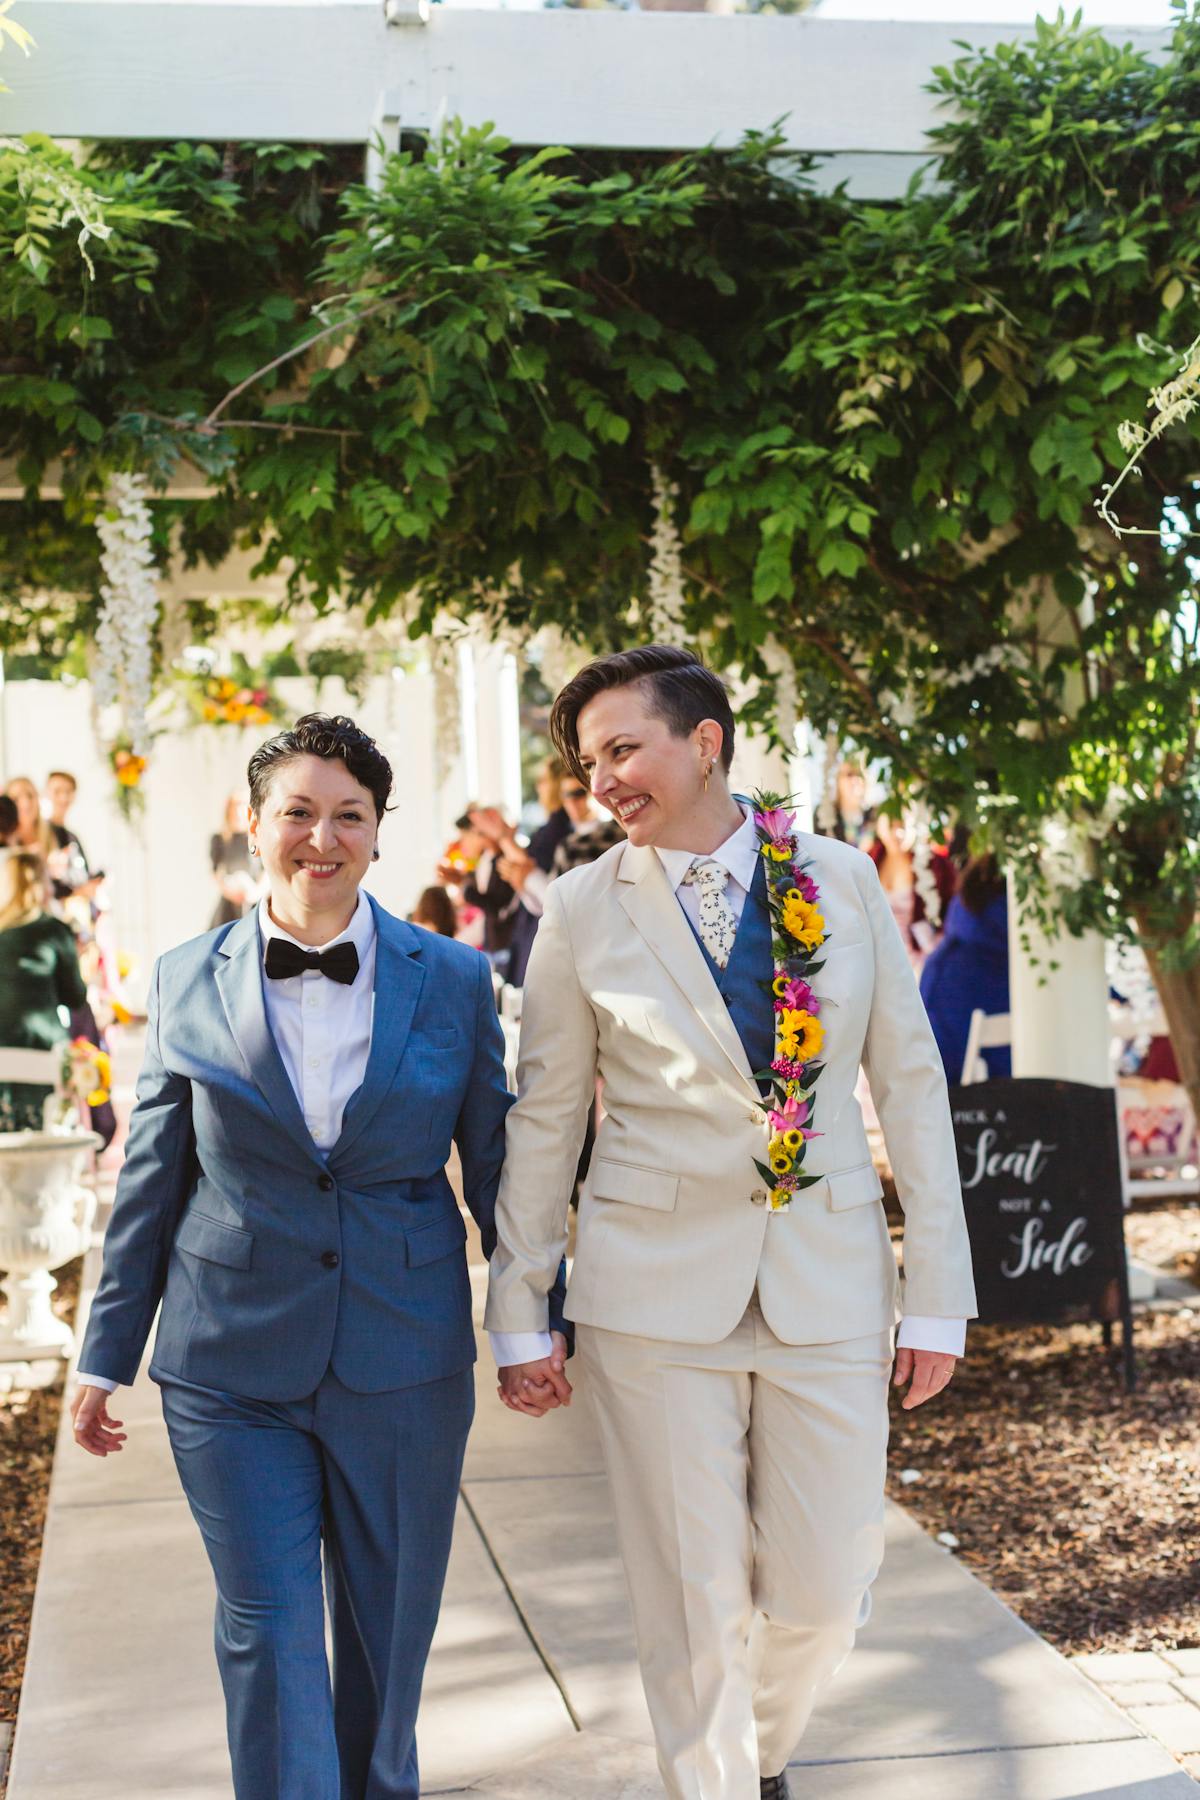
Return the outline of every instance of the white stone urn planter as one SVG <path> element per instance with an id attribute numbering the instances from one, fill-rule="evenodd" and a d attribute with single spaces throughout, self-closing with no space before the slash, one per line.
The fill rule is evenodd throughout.
<path id="1" fill-rule="evenodd" d="M 96 1193 L 81 1180 L 85 1163 L 103 1140 L 92 1131 L 26 1131 L 0 1134 L 0 1269 L 7 1271 L 0 1287 L 8 1305 L 0 1315 L 0 1362 L 69 1356 L 74 1344 L 71 1330 L 52 1310 L 51 1297 L 57 1286 L 51 1272 L 83 1253 L 89 1246 L 97 1202 Z"/>

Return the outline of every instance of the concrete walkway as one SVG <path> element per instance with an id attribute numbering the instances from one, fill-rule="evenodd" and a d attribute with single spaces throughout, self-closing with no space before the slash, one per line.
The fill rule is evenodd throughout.
<path id="1" fill-rule="evenodd" d="M 446 1600 L 425 1687 L 420 1736 L 424 1792 L 485 1800 L 662 1800 L 633 1650 L 630 1618 L 586 1394 L 568 1411 L 535 1425 L 500 1408 L 486 1356 L 479 1364 L 479 1412 L 469 1452 Z M 8 1800 L 230 1800 L 220 1692 L 211 1647 L 210 1574 L 171 1463 L 155 1388 L 144 1376 L 119 1398 L 130 1439 L 123 1454 L 98 1463 L 74 1447 L 65 1415 L 56 1458 L 25 1686 L 13 1750 Z M 1197 1787 L 1171 1756 L 1066 1660 L 1058 1656 L 899 1510 L 889 1508 L 889 1547 L 870 1625 L 807 1735 L 791 1780 L 801 1800 L 1168 1800 L 1189 1800 Z M 99 1269 L 94 1250 L 85 1282 L 85 1306 Z M 482 1300 L 483 1269 L 475 1267 L 476 1300 Z"/>

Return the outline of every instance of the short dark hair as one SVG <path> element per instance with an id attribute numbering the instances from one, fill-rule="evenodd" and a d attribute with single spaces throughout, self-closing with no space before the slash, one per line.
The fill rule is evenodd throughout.
<path id="1" fill-rule="evenodd" d="M 251 807 L 255 814 L 260 815 L 274 774 L 283 765 L 307 754 L 343 762 L 349 774 L 373 796 L 378 821 L 384 816 L 393 785 L 392 767 L 373 739 L 348 717 L 311 713 L 300 717 L 291 729 L 278 733 L 257 748 L 250 758 L 247 773 Z"/>
<path id="2" fill-rule="evenodd" d="M 591 784 L 579 758 L 578 719 L 585 706 L 602 692 L 630 685 L 643 686 L 651 713 L 664 721 L 672 735 L 685 738 L 706 718 L 720 724 L 723 736 L 720 760 L 727 774 L 734 754 L 735 722 L 725 684 L 693 651 L 673 646 L 649 645 L 614 653 L 592 660 L 565 685 L 553 702 L 549 722 L 549 736 L 572 773 L 587 786 Z"/>
<path id="3" fill-rule="evenodd" d="M 51 770 L 47 777 L 47 782 L 54 780 L 63 780 L 69 783 L 74 791 L 77 791 L 78 785 L 76 777 L 70 772 L 63 770 Z"/>
<path id="4" fill-rule="evenodd" d="M 16 831 L 19 821 L 19 813 L 15 802 L 8 794 L 0 794 L 0 843 L 4 843 L 11 834 Z"/>

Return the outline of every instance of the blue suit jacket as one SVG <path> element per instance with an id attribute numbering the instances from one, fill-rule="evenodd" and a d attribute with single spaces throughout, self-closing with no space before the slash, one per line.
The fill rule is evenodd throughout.
<path id="1" fill-rule="evenodd" d="M 353 1391 L 374 1392 L 435 1380 L 461 1370 L 475 1358 L 464 1225 L 444 1169 L 454 1142 L 460 1153 L 466 1199 L 490 1257 L 509 1096 L 489 966 L 478 951 L 400 922 L 372 901 L 377 934 L 373 1032 L 365 1078 L 346 1106 L 341 1137 L 327 1153 L 314 1144 L 268 1026 L 256 913 L 167 952 L 156 965 L 150 1000 L 147 1048 L 96 1296 L 78 1366 L 124 1384 L 134 1379 L 159 1301 L 163 1308 L 150 1372 L 264 1400 L 298 1399 L 315 1390 L 328 1368 Z"/>

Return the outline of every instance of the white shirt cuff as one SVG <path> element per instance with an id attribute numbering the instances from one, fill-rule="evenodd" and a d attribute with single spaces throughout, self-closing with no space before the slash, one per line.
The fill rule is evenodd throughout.
<path id="1" fill-rule="evenodd" d="M 962 1357 L 965 1350 L 966 1320 L 935 1316 L 906 1315 L 900 1324 L 896 1347 L 922 1350 Z"/>
<path id="2" fill-rule="evenodd" d="M 540 1360 L 551 1356 L 553 1345 L 549 1332 L 493 1332 L 488 1333 L 494 1359 L 498 1368 Z"/>
<path id="3" fill-rule="evenodd" d="M 80 1386 L 93 1386 L 110 1393 L 115 1391 L 120 1384 L 106 1378 L 90 1375 L 81 1371 L 76 1374 L 76 1383 Z"/>

